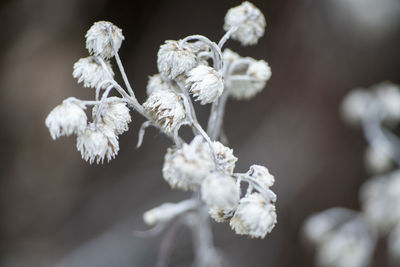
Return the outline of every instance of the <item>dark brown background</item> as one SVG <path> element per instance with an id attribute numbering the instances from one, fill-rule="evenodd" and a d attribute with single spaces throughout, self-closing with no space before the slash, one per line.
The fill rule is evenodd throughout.
<path id="1" fill-rule="evenodd" d="M 87 55 L 84 45 L 84 34 L 95 20 L 109 20 L 121 27 L 126 38 L 120 51 L 127 72 L 140 101 L 144 101 L 147 76 L 156 72 L 156 52 L 165 39 L 177 39 L 192 34 L 203 34 L 216 41 L 223 35 L 223 17 L 228 9 L 241 1 L 188 1 L 168 0 L 122 1 L 100 0 L 13 0 L 0 3 L 2 29 L 0 46 L 1 154 L 1 177 L 0 266 L 133 266 L 146 267 L 154 264 L 160 238 L 142 239 L 133 236 L 133 230 L 147 229 L 140 216 L 146 210 L 165 201 L 178 201 L 188 195 L 170 188 L 161 177 L 162 158 L 170 142 L 154 130 L 148 130 L 142 148 L 136 150 L 137 131 L 143 119 L 134 113 L 130 131 L 120 138 L 121 150 L 117 158 L 109 164 L 91 166 L 82 160 L 75 148 L 75 138 L 63 138 L 53 142 L 44 124 L 47 113 L 69 95 L 90 100 L 94 91 L 77 85 L 71 75 L 73 62 Z M 312 254 L 302 246 L 298 231 L 304 218 L 313 212 L 339 205 L 358 209 L 358 187 L 367 177 L 363 169 L 362 154 L 365 144 L 361 131 L 347 128 L 339 117 L 338 106 L 345 93 L 356 86 L 366 86 L 386 80 L 400 82 L 399 22 L 386 26 L 387 32 L 372 29 L 367 25 L 352 24 L 351 13 L 333 8 L 332 1 L 259 0 L 254 2 L 265 14 L 268 24 L 265 35 L 257 46 L 244 48 L 232 40 L 226 45 L 242 54 L 267 60 L 271 66 L 273 75 L 265 90 L 253 100 L 242 102 L 229 101 L 226 114 L 226 131 L 238 158 L 237 171 L 245 171 L 252 163 L 265 164 L 276 177 L 274 189 L 278 196 L 278 224 L 273 232 L 263 240 L 254 240 L 235 235 L 227 225 L 214 225 L 215 242 L 227 258 L 227 266 L 298 266 L 312 266 Z M 188 231 L 183 231 L 177 238 L 177 248 L 170 266 L 187 266 L 192 258 Z M 377 253 L 373 266 L 386 266 L 384 246 Z M 206 119 L 208 110 L 201 108 L 198 115 L 203 123 Z"/>

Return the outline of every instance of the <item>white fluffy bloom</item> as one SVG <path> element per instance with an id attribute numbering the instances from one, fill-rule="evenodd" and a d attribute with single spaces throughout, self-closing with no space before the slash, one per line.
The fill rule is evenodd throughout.
<path id="1" fill-rule="evenodd" d="M 375 241 L 373 237 L 371 237 L 365 224 L 361 219 L 355 219 L 347 223 L 346 223 L 337 230 L 332 232 L 330 236 L 317 248 L 316 260 L 318 266 L 325 267 L 366 267 L 370 262 L 375 245 Z"/>
<path id="2" fill-rule="evenodd" d="M 275 180 L 273 175 L 271 175 L 266 167 L 259 165 L 254 165 L 250 166 L 249 170 L 246 174 L 250 177 L 257 181 L 259 184 L 265 188 L 269 188 L 270 187 L 274 184 Z"/>
<path id="3" fill-rule="evenodd" d="M 364 89 L 356 89 L 351 91 L 346 95 L 341 104 L 340 109 L 341 115 L 344 120 L 350 125 L 359 125 L 360 123 L 365 117 L 367 113 L 368 107 L 372 100 L 372 94 Z"/>
<path id="4" fill-rule="evenodd" d="M 229 9 L 225 17 L 224 31 L 225 30 L 227 31 L 236 25 L 239 28 L 232 34 L 232 38 L 241 42 L 242 45 L 253 45 L 257 43 L 259 38 L 263 36 L 265 31 L 266 23 L 265 18 L 261 11 L 251 3 L 246 1 L 240 5 L 236 7 Z"/>
<path id="5" fill-rule="evenodd" d="M 215 207 L 224 210 L 231 210 L 235 208 L 238 204 L 240 197 L 240 191 L 232 177 L 222 173 L 216 172 L 210 174 L 206 177 L 202 183 L 201 188 L 201 192 L 203 201 L 211 207 Z"/>
<path id="6" fill-rule="evenodd" d="M 93 117 L 99 115 L 102 123 L 109 128 L 114 130 L 115 134 L 119 135 L 123 133 L 129 129 L 128 125 L 131 121 L 131 117 L 129 112 L 129 108 L 127 107 L 125 102 L 121 102 L 119 97 L 111 97 L 106 100 L 107 102 L 103 106 L 100 114 L 97 114 L 99 106 L 100 105 L 96 105 L 93 109 Z"/>
<path id="7" fill-rule="evenodd" d="M 169 149 L 168 150 L 164 160 L 163 173 L 164 179 L 174 188 L 180 188 L 184 190 L 197 190 L 205 178 L 215 166 L 207 144 L 203 140 L 202 136 L 196 136 L 190 144 L 183 144 L 182 148 L 177 150 Z"/>
<path id="8" fill-rule="evenodd" d="M 399 222 L 396 228 L 389 234 L 388 239 L 388 251 L 390 256 L 395 263 L 400 264 L 400 222 Z"/>
<path id="9" fill-rule="evenodd" d="M 376 146 L 374 147 L 367 147 L 367 148 L 364 155 L 364 160 L 367 170 L 371 173 L 377 174 L 379 173 L 383 173 L 387 171 L 392 167 L 391 153 L 390 149 L 383 146 Z"/>
<path id="10" fill-rule="evenodd" d="M 224 84 L 222 75 L 213 68 L 208 66 L 200 65 L 196 67 L 189 71 L 187 80 L 186 81 L 190 88 L 190 91 L 196 99 L 198 101 L 203 105 L 214 102 L 222 93 L 224 89 Z"/>
<path id="11" fill-rule="evenodd" d="M 73 98 L 67 98 L 59 105 L 52 110 L 46 118 L 45 123 L 49 130 L 50 134 L 53 139 L 56 139 L 61 136 L 68 136 L 72 134 L 78 134 L 84 131 L 86 127 L 87 123 L 87 117 L 84 111 L 86 107 L 77 100 Z"/>
<path id="12" fill-rule="evenodd" d="M 110 58 L 114 56 L 114 47 L 117 52 L 121 46 L 123 39 L 124 41 L 124 37 L 122 34 L 122 30 L 110 22 L 104 21 L 100 21 L 95 23 L 87 32 L 85 36 L 86 38 L 86 47 L 90 53 L 96 56 L 100 56 L 104 58 Z M 110 35 L 111 34 L 112 43 L 111 44 Z M 113 49 L 112 42 L 114 46 Z"/>
<path id="13" fill-rule="evenodd" d="M 154 92 L 160 90 L 172 90 L 171 85 L 170 85 L 162 79 L 160 74 L 154 74 L 156 75 L 149 76 L 148 82 L 146 88 L 146 92 L 148 96 L 152 94 Z"/>
<path id="14" fill-rule="evenodd" d="M 400 221 L 400 172 L 398 171 L 387 175 L 373 178 L 362 185 L 360 192 L 360 196 L 363 212 L 368 223 L 373 227 L 379 230 L 381 234 L 386 234 L 392 230 Z"/>
<path id="15" fill-rule="evenodd" d="M 119 151 L 119 147 L 118 138 L 115 134 L 113 130 L 103 125 L 99 124 L 96 125 L 93 123 L 89 124 L 84 132 L 78 135 L 77 140 L 77 149 L 81 154 L 83 159 L 87 161 L 91 164 L 94 162 L 99 163 L 103 163 L 105 158 L 109 161 L 115 157 Z"/>
<path id="16" fill-rule="evenodd" d="M 241 199 L 234 215 L 230 222 L 230 225 L 237 234 L 244 235 L 248 235 L 251 237 L 260 238 L 264 238 L 267 234 L 271 232 L 275 225 L 277 221 L 277 217 L 275 209 L 275 206 L 271 203 L 266 202 L 262 195 L 258 193 L 253 193 L 246 196 Z"/>
<path id="17" fill-rule="evenodd" d="M 381 103 L 386 119 L 393 121 L 397 121 L 396 122 L 400 120 L 400 88 L 397 86 L 393 84 L 389 83 L 384 83 L 380 85 L 379 84 L 376 90 L 377 97 L 379 102 Z"/>
<path id="18" fill-rule="evenodd" d="M 83 82 L 84 87 L 97 88 L 100 84 L 106 80 L 110 79 L 115 75 L 108 60 L 104 62 L 108 70 L 105 70 L 99 62 L 97 62 L 96 58 L 92 56 L 88 57 L 79 59 L 73 66 L 73 77 L 78 79 L 78 83 Z M 103 83 L 102 88 L 106 88 L 109 84 L 107 83 Z"/>
<path id="19" fill-rule="evenodd" d="M 164 76 L 170 79 L 175 79 L 180 75 L 185 73 L 193 68 L 197 65 L 196 54 L 191 50 L 191 45 L 183 43 L 182 41 L 166 40 L 165 44 L 161 45 L 157 55 L 157 64 L 159 72 Z"/>
<path id="20" fill-rule="evenodd" d="M 178 95 L 176 95 L 173 91 L 167 90 L 157 90 L 151 94 L 143 105 L 145 110 L 158 124 L 165 132 L 172 132 L 185 117 L 185 110 L 183 105 Z"/>
<path id="21" fill-rule="evenodd" d="M 228 174 L 232 175 L 235 167 L 236 162 L 238 159 L 233 154 L 233 149 L 231 149 L 225 146 L 221 143 L 217 141 L 213 141 L 213 148 L 216 155 L 217 164 L 221 167 L 222 167 L 222 170 Z"/>
<path id="22" fill-rule="evenodd" d="M 250 99 L 263 90 L 267 82 L 270 78 L 272 74 L 268 63 L 263 60 L 256 60 L 249 57 L 244 58 L 249 63 L 245 64 L 239 64 L 233 72 L 232 75 L 227 78 L 226 82 L 230 95 L 235 98 L 239 100 L 246 99 Z"/>

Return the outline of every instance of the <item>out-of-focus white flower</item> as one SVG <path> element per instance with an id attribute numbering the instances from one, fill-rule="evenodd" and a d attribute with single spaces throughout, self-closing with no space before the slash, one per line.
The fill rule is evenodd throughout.
<path id="1" fill-rule="evenodd" d="M 226 210 L 215 207 L 211 207 L 209 211 L 209 213 L 210 217 L 214 219 L 216 222 L 221 223 L 229 222 L 229 221 L 233 216 L 235 210 Z"/>
<path id="2" fill-rule="evenodd" d="M 233 178 L 223 173 L 215 172 L 210 174 L 206 177 L 202 183 L 201 188 L 201 192 L 203 201 L 211 207 L 215 207 L 224 210 L 231 210 L 235 208 L 238 204 L 240 197 L 240 192 Z"/>
<path id="3" fill-rule="evenodd" d="M 370 263 L 375 245 L 375 239 L 369 234 L 368 229 L 362 219 L 356 219 L 344 224 L 338 229 L 332 232 L 328 238 L 317 248 L 316 261 L 318 266 L 325 267 L 366 267 Z"/>
<path id="4" fill-rule="evenodd" d="M 382 106 L 384 113 L 386 119 L 392 121 L 396 122 L 400 120 L 400 88 L 397 86 L 391 83 L 385 83 L 378 85 L 376 91 L 377 98 L 380 103 Z"/>
<path id="5" fill-rule="evenodd" d="M 309 244 L 314 245 L 319 245 L 323 243 L 330 235 L 330 233 L 341 225 L 349 221 L 359 214 L 354 211 L 344 208 L 337 207 L 335 208 L 331 208 L 321 212 L 313 214 L 307 218 L 303 225 L 302 230 L 303 236 Z"/>
<path id="6" fill-rule="evenodd" d="M 168 149 L 167 153 L 165 156 L 163 170 L 163 178 L 169 183 L 171 187 L 186 190 L 197 190 L 207 175 L 215 168 L 215 164 L 210 153 L 208 145 L 203 140 L 202 136 L 196 136 L 191 142 L 190 144 L 183 144 L 182 149 Z"/>
<path id="7" fill-rule="evenodd" d="M 379 230 L 382 235 L 384 235 L 391 231 L 400 221 L 400 170 L 387 175 L 373 178 L 364 183 L 360 190 L 360 198 L 366 221 L 373 227 Z"/>
<path id="8" fill-rule="evenodd" d="M 103 163 L 105 158 L 109 161 L 115 157 L 119 151 L 119 147 L 118 138 L 115 134 L 113 130 L 103 125 L 91 123 L 89 124 L 84 132 L 78 135 L 77 140 L 77 149 L 81 154 L 83 159 L 87 161 L 91 164 L 94 162 L 99 163 Z"/>
<path id="9" fill-rule="evenodd" d="M 172 132 L 177 126 L 185 117 L 185 110 L 183 105 L 178 95 L 172 91 L 168 90 L 157 90 L 151 94 L 143 105 L 145 110 L 158 124 L 165 132 Z"/>
<path id="10" fill-rule="evenodd" d="M 229 9 L 225 17 L 224 31 L 225 30 L 227 31 L 236 25 L 239 28 L 232 34 L 232 38 L 241 42 L 241 44 L 245 46 L 249 45 L 253 45 L 257 43 L 259 38 L 263 36 L 265 31 L 266 23 L 265 18 L 261 11 L 251 3 L 246 1 L 240 5 L 236 7 Z"/>
<path id="11" fill-rule="evenodd" d="M 129 129 L 128 125 L 131 121 L 131 117 L 129 112 L 129 108 L 127 107 L 125 102 L 121 102 L 119 97 L 111 97 L 106 100 L 107 102 L 103 107 L 101 113 L 97 114 L 99 106 L 97 105 L 92 109 L 93 117 L 99 115 L 102 123 L 109 128 L 114 130 L 115 134 L 119 135 L 123 133 Z"/>
<path id="12" fill-rule="evenodd" d="M 392 166 L 391 151 L 387 148 L 383 146 L 370 147 L 369 145 L 366 150 L 364 156 L 364 160 L 367 170 L 371 173 L 376 174 L 383 173 L 389 170 Z"/>
<path id="13" fill-rule="evenodd" d="M 159 72 L 164 76 L 170 79 L 175 79 L 180 75 L 185 73 L 189 71 L 197 65 L 196 55 L 191 49 L 191 45 L 188 44 L 181 41 L 167 40 L 164 44 L 160 46 L 157 57 L 157 64 Z"/>
<path id="14" fill-rule="evenodd" d="M 197 203 L 192 200 L 188 200 L 177 203 L 165 203 L 146 212 L 143 215 L 144 222 L 149 225 L 154 225 L 158 223 L 162 223 L 167 222 L 172 219 L 176 217 L 176 216 L 193 208 L 196 207 Z"/>
<path id="15" fill-rule="evenodd" d="M 123 39 L 124 41 L 124 37 L 122 34 L 122 30 L 110 22 L 104 21 L 100 21 L 95 23 L 88 31 L 85 36 L 86 38 L 86 47 L 90 53 L 96 56 L 100 56 L 104 58 L 110 58 L 114 56 L 114 49 L 118 51 L 121 46 Z M 112 43 L 114 44 L 114 48 L 113 49 Z M 110 39 L 110 33 L 112 38 Z"/>
<path id="16" fill-rule="evenodd" d="M 186 81 L 189 86 L 191 92 L 198 102 L 199 100 L 202 105 L 214 102 L 222 93 L 224 89 L 224 84 L 223 80 L 222 75 L 213 68 L 208 66 L 203 65 L 199 65 L 188 72 L 188 77 Z"/>
<path id="17" fill-rule="evenodd" d="M 267 203 L 261 194 L 257 193 L 253 193 L 246 196 L 241 199 L 234 215 L 230 222 L 230 225 L 237 234 L 244 235 L 248 235 L 251 237 L 260 238 L 264 238 L 267 234 L 271 232 L 275 225 L 277 221 L 277 217 L 275 207 L 272 203 Z"/>
<path id="18" fill-rule="evenodd" d="M 397 227 L 392 231 L 391 232 L 388 237 L 388 251 L 391 258 L 396 264 L 400 264 L 400 222 L 398 222 Z"/>
<path id="19" fill-rule="evenodd" d="M 104 61 L 107 68 L 106 71 L 102 66 L 96 59 L 93 55 L 88 57 L 79 59 L 73 66 L 73 77 L 78 79 L 78 83 L 83 82 L 84 87 L 96 88 L 104 81 L 113 77 L 114 73 L 112 69 L 109 61 Z M 104 82 L 101 88 L 106 88 L 109 84 Z"/>
<path id="20" fill-rule="evenodd" d="M 233 149 L 228 148 L 218 141 L 214 141 L 213 143 L 213 147 L 216 157 L 217 163 L 222 169 L 222 170 L 228 174 L 232 175 L 234 170 L 236 161 L 239 160 L 233 154 Z"/>
<path id="21" fill-rule="evenodd" d="M 86 107 L 77 100 L 73 98 L 67 98 L 59 105 L 52 110 L 46 118 L 45 123 L 49 130 L 51 136 L 54 140 L 61 136 L 68 136 L 72 134 L 78 134 L 84 131 L 87 125 L 87 117 L 84 111 Z"/>
<path id="22" fill-rule="evenodd" d="M 372 100 L 372 94 L 364 89 L 354 89 L 347 94 L 341 103 L 340 110 L 342 118 L 350 125 L 359 125 L 365 116 L 368 110 L 368 106 Z"/>
<path id="23" fill-rule="evenodd" d="M 223 53 L 224 62 L 228 65 L 227 68 L 229 68 L 231 64 L 235 64 L 235 60 L 241 60 L 244 62 L 236 65 L 230 75 L 226 78 L 225 83 L 230 95 L 235 98 L 239 100 L 252 98 L 258 93 L 262 91 L 265 86 L 267 82 L 271 77 L 272 73 L 268 63 L 263 60 L 256 60 L 252 58 L 248 57 L 243 58 L 234 52 L 226 48 Z"/>
<path id="24" fill-rule="evenodd" d="M 160 74 L 154 74 L 156 75 L 149 76 L 148 83 L 147 82 L 146 92 L 149 97 L 153 92 L 160 90 L 172 90 L 171 85 L 170 85 L 162 79 Z"/>
<path id="25" fill-rule="evenodd" d="M 249 170 L 246 174 L 250 177 L 255 179 L 259 184 L 265 188 L 269 188 L 270 187 L 274 184 L 275 180 L 273 175 L 271 175 L 266 167 L 259 165 L 254 165 L 250 166 Z"/>

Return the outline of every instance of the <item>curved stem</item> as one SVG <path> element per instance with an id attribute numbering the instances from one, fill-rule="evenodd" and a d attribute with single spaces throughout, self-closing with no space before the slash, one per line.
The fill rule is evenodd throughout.
<path id="1" fill-rule="evenodd" d="M 222 49 L 223 46 L 226 42 L 231 36 L 238 28 L 238 26 L 234 26 L 230 28 L 229 31 L 227 31 L 218 43 L 219 48 Z"/>

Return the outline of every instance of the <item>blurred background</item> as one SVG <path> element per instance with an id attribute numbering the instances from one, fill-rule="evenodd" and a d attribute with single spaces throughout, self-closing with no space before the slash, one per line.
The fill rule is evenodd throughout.
<path id="1" fill-rule="evenodd" d="M 141 214 L 148 209 L 167 201 L 178 201 L 189 196 L 178 190 L 171 190 L 161 175 L 163 157 L 171 141 L 153 129 L 148 130 L 141 148 L 135 149 L 138 129 L 144 120 L 134 113 L 129 132 L 120 137 L 120 152 L 116 159 L 105 165 L 90 165 L 82 160 L 75 148 L 75 139 L 71 137 L 52 141 L 44 122 L 48 113 L 66 97 L 73 96 L 83 99 L 92 99 L 95 91 L 78 85 L 72 77 L 72 64 L 86 55 L 84 35 L 94 21 L 109 20 L 121 28 L 126 38 L 120 51 L 129 78 L 140 101 L 145 101 L 145 88 L 148 76 L 157 72 L 156 57 L 159 45 L 167 39 L 179 39 L 191 34 L 202 34 L 216 41 L 224 34 L 222 28 L 226 11 L 241 1 L 138 0 L 126 1 L 96 0 L 12 0 L 0 2 L 0 13 L 3 33 L 0 37 L 0 73 L 1 175 L 0 266 L 10 267 L 29 266 L 154 266 L 161 237 L 143 239 L 134 235 L 134 230 L 146 230 Z M 242 47 L 235 41 L 228 41 L 227 46 L 243 55 L 266 60 L 271 66 L 273 75 L 264 91 L 255 98 L 246 102 L 229 101 L 224 126 L 238 160 L 236 171 L 245 172 L 251 164 L 265 165 L 276 178 L 274 190 L 278 196 L 278 223 L 274 231 L 263 240 L 254 240 L 234 234 L 227 224 L 213 224 L 215 242 L 227 259 L 227 266 L 298 266 L 313 266 L 312 253 L 303 247 L 299 232 L 302 222 L 309 214 L 334 206 L 358 208 L 358 188 L 368 177 L 363 166 L 364 139 L 361 130 L 347 128 L 339 116 L 339 104 L 344 95 L 354 87 L 365 87 L 387 80 L 400 83 L 400 0 L 254 0 L 254 4 L 264 13 L 268 24 L 265 35 L 255 47 Z M 190 232 L 183 229 L 176 239 L 176 249 L 172 255 L 171 266 L 188 266 L 192 259 Z M 387 266 L 384 247 L 377 249 L 372 266 Z M 209 112 L 203 108 L 199 110 L 200 121 L 205 122 Z"/>

